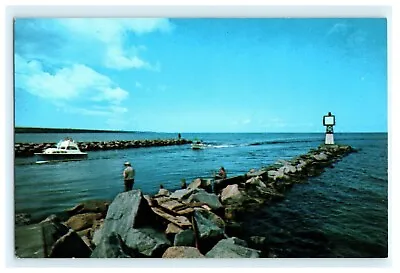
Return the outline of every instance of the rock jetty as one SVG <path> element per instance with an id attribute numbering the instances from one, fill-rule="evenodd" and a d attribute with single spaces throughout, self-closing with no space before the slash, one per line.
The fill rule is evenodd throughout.
<path id="1" fill-rule="evenodd" d="M 185 188 L 171 192 L 163 188 L 155 196 L 144 195 L 139 189 L 118 194 L 112 202 L 89 202 L 80 204 L 68 210 L 69 219 L 63 222 L 54 215 L 39 223 L 16 227 L 16 257 L 46 257 L 63 258 L 67 257 L 102 258 L 243 258 L 276 257 L 270 254 L 265 243 L 266 237 L 252 236 L 247 242 L 239 237 L 235 231 L 237 217 L 271 201 L 284 198 L 285 191 L 297 183 L 303 183 L 309 177 L 319 175 L 327 167 L 333 167 L 334 163 L 344 156 L 355 151 L 352 147 L 339 145 L 323 145 L 291 160 L 279 160 L 273 165 L 256 170 L 254 169 L 242 175 L 219 180 L 197 178 Z"/>
<path id="2" fill-rule="evenodd" d="M 163 146 L 182 145 L 192 143 L 192 140 L 180 139 L 158 139 L 154 140 L 138 140 L 116 141 L 90 142 L 77 142 L 79 147 L 82 152 L 89 151 L 114 150 L 117 149 L 126 149 L 133 148 L 150 147 Z M 14 145 L 15 157 L 28 157 L 41 152 L 48 148 L 53 147 L 57 143 L 15 143 Z"/>

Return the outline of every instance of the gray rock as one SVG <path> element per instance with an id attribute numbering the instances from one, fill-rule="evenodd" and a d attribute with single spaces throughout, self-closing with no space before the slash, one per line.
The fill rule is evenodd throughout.
<path id="1" fill-rule="evenodd" d="M 212 190 L 212 184 L 211 179 L 206 179 L 198 178 L 192 181 L 187 188 L 189 190 L 200 189 L 200 188 L 205 190 L 209 192 Z"/>
<path id="2" fill-rule="evenodd" d="M 194 233 L 192 229 L 185 229 L 187 230 L 183 230 L 175 235 L 174 242 L 174 246 L 195 246 L 195 237 Z"/>
<path id="3" fill-rule="evenodd" d="M 284 168 L 283 171 L 285 174 L 289 174 L 297 172 L 296 171 L 296 167 L 289 164 L 285 165 L 282 167 Z"/>
<path id="4" fill-rule="evenodd" d="M 318 161 L 324 161 L 328 160 L 328 156 L 324 153 L 322 152 L 318 154 L 313 156 L 313 158 L 317 160 Z"/>
<path id="5" fill-rule="evenodd" d="M 61 220 L 57 215 L 53 214 L 52 214 L 45 219 L 40 222 L 41 223 L 47 222 L 48 221 L 57 222 L 61 222 Z"/>
<path id="6" fill-rule="evenodd" d="M 117 195 L 117 196 L 110 205 L 105 219 L 103 230 L 104 234 L 109 234 L 114 231 L 122 237 L 129 229 L 145 225 L 151 222 L 154 218 L 154 214 L 151 209 L 147 202 L 143 197 L 141 190 L 131 190 L 133 191 L 124 192 Z"/>
<path id="7" fill-rule="evenodd" d="M 266 187 L 265 183 L 258 177 L 253 177 L 249 179 L 245 182 L 245 183 L 249 185 L 252 185 L 264 188 Z"/>
<path id="8" fill-rule="evenodd" d="M 252 170 L 250 171 L 246 174 L 247 179 L 248 178 L 250 178 L 260 176 L 260 177 L 265 178 L 268 176 L 268 172 L 264 170 Z"/>
<path id="9" fill-rule="evenodd" d="M 61 237 L 56 241 L 52 247 L 48 257 L 53 258 L 86 258 L 90 257 L 92 251 L 91 250 L 75 231 L 69 229 L 68 233 Z"/>
<path id="10" fill-rule="evenodd" d="M 141 254 L 147 257 L 161 256 L 162 252 L 171 244 L 170 242 L 163 233 L 152 228 L 148 228 L 155 220 L 155 215 L 148 203 L 143 196 L 140 190 L 133 190 L 119 194 L 110 205 L 103 226 L 99 230 L 94 233 L 93 239 L 93 243 L 97 245 L 105 238 L 114 232 L 120 236 L 127 247 L 130 251 Z"/>
<path id="11" fill-rule="evenodd" d="M 126 253 L 125 247 L 123 242 L 121 238 L 118 234 L 114 233 L 112 233 L 108 235 L 103 237 L 101 241 L 96 247 L 93 251 L 90 257 L 93 258 L 130 258 L 131 256 Z"/>
<path id="12" fill-rule="evenodd" d="M 208 258 L 259 258 L 260 256 L 260 251 L 246 247 L 240 244 L 239 244 L 230 238 L 228 239 L 223 239 L 218 242 L 211 250 L 207 252 L 205 256 Z"/>
<path id="13" fill-rule="evenodd" d="M 236 237 L 232 237 L 225 239 L 233 243 L 234 244 L 239 245 L 244 247 L 248 247 L 248 245 L 246 241 Z"/>
<path id="14" fill-rule="evenodd" d="M 268 177 L 274 180 L 288 179 L 289 178 L 285 173 L 285 167 L 281 167 L 277 170 L 269 170 L 268 173 Z"/>
<path id="15" fill-rule="evenodd" d="M 211 246 L 212 246 L 221 239 L 225 237 L 225 232 L 224 223 L 222 219 L 213 213 L 206 210 L 196 209 L 193 214 L 195 222 L 195 230 L 200 241 L 201 248 L 204 250 L 209 250 Z"/>
<path id="16" fill-rule="evenodd" d="M 46 221 L 40 224 L 40 225 L 42 229 L 43 237 L 44 252 L 45 256 L 46 256 L 50 255 L 52 247 L 57 241 L 59 239 L 65 235 L 69 232 L 69 228 L 63 224 L 57 221 Z"/>
<path id="17" fill-rule="evenodd" d="M 123 235 L 124 237 L 122 238 L 126 246 L 133 251 L 138 252 L 143 255 L 147 257 L 157 257 L 161 256 L 164 251 L 170 246 L 171 246 L 171 242 L 167 239 L 164 233 L 149 227 L 144 228 L 131 229 Z"/>
<path id="18" fill-rule="evenodd" d="M 170 194 L 170 193 L 167 189 L 161 188 L 163 189 L 159 189 L 159 191 L 156 196 L 169 196 Z"/>
<path id="19" fill-rule="evenodd" d="M 193 179 L 192 183 L 189 184 L 189 186 L 187 186 L 188 191 L 189 190 L 193 190 L 201 187 L 202 182 L 201 178 L 198 178 L 194 180 Z"/>
<path id="20" fill-rule="evenodd" d="M 223 204 L 228 204 L 235 203 L 239 204 L 240 203 L 244 200 L 245 196 L 243 192 L 239 190 L 238 185 L 236 184 L 232 185 L 229 185 L 225 188 L 222 191 L 221 196 L 221 200 Z"/>
<path id="21" fill-rule="evenodd" d="M 184 189 L 180 189 L 182 190 L 177 190 L 170 195 L 171 200 L 172 199 L 176 199 L 180 200 L 185 199 L 190 196 L 193 192 L 192 190 Z"/>
<path id="22" fill-rule="evenodd" d="M 201 189 L 197 189 L 196 192 L 189 197 L 188 200 L 189 203 L 195 202 L 199 202 L 207 204 L 211 209 L 216 210 L 217 210 L 223 207 L 223 206 L 219 200 L 218 196 L 212 193 L 207 193 L 205 190 Z"/>

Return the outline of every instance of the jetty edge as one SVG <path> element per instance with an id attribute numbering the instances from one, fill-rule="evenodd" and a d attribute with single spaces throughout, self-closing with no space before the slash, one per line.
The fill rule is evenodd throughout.
<path id="1" fill-rule="evenodd" d="M 288 160 L 279 160 L 274 164 L 257 170 L 253 169 L 242 175 L 220 180 L 205 179 L 199 178 L 192 181 L 187 188 L 171 192 L 163 188 L 154 196 L 144 195 L 139 189 L 118 194 L 112 202 L 98 201 L 87 201 L 67 210 L 69 217 L 65 222 L 53 214 L 38 224 L 20 225 L 16 223 L 15 234 L 15 255 L 20 258 L 46 257 L 61 258 L 220 258 L 260 258 L 273 257 L 265 243 L 266 237 L 253 236 L 245 241 L 235 234 L 235 225 L 240 216 L 256 208 L 284 198 L 284 193 L 295 184 L 306 182 L 307 178 L 319 175 L 328 167 L 334 167 L 334 163 L 356 150 L 346 145 L 322 145 L 316 149 L 312 149 L 307 153 Z"/>
<path id="2" fill-rule="evenodd" d="M 103 141 L 81 142 L 77 142 L 79 148 L 82 152 L 91 151 L 113 150 L 120 149 L 140 148 L 145 147 L 169 146 L 176 145 L 183 145 L 192 143 L 192 140 L 180 139 L 155 139 L 151 140 L 145 139 L 147 140 L 123 140 Z M 58 143 L 51 142 L 46 142 L 42 143 L 14 143 L 14 153 L 16 157 L 27 157 L 34 156 L 34 153 L 39 153 L 43 151 L 48 148 L 52 147 Z"/>

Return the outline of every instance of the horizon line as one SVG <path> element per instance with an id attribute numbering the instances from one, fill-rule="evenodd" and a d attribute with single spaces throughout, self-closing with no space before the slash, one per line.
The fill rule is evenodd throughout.
<path id="1" fill-rule="evenodd" d="M 239 133 L 258 134 L 271 133 L 290 134 L 317 133 L 324 134 L 324 131 L 320 131 L 298 132 L 300 131 L 284 132 L 274 131 L 268 132 L 264 131 L 234 132 L 209 132 L 211 131 L 203 132 L 196 132 L 174 131 L 167 132 L 165 131 L 151 131 L 131 130 L 109 129 L 98 129 L 76 128 L 67 128 L 45 127 L 41 127 L 19 126 L 14 126 L 14 132 L 18 129 L 27 130 L 53 130 L 57 131 L 70 130 L 79 132 L 80 131 L 102 132 L 103 133 L 170 133 L 170 134 L 174 133 L 179 134 L 177 133 L 194 134 L 210 134 L 214 133 L 227 134 Z M 388 131 L 337 131 L 334 133 L 388 133 Z"/>

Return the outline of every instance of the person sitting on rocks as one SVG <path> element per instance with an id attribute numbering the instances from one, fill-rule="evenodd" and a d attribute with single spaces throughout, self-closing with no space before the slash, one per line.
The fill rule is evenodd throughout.
<path id="1" fill-rule="evenodd" d="M 222 166 L 219 171 L 217 175 L 214 177 L 217 179 L 226 179 L 227 177 L 226 171 L 223 166 Z"/>

